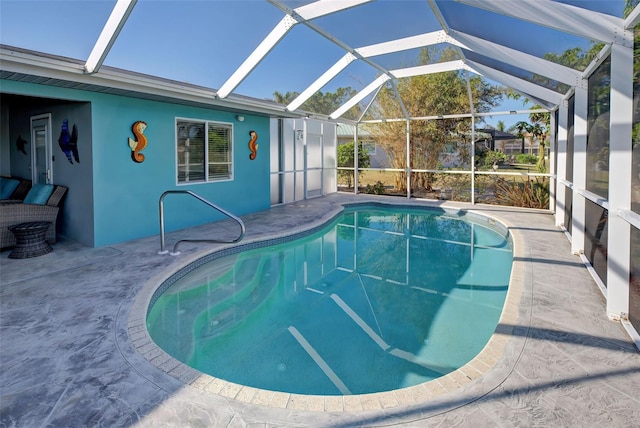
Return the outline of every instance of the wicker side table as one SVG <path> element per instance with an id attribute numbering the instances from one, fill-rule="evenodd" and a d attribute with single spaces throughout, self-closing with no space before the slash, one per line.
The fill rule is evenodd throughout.
<path id="1" fill-rule="evenodd" d="M 47 254 L 53 251 L 46 241 L 46 233 L 52 222 L 29 222 L 10 226 L 9 230 L 13 233 L 16 239 L 16 246 L 8 257 L 15 259 L 21 259 L 35 257 Z"/>

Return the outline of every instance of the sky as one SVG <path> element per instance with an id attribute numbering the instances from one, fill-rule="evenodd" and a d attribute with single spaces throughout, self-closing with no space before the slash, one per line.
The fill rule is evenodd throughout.
<path id="1" fill-rule="evenodd" d="M 282 11 L 265 1 L 257 0 L 139 0 L 105 61 L 105 65 L 218 89 L 253 50 L 284 16 Z M 114 5 L 116 0 L 0 0 L 0 43 L 82 60 L 88 57 Z M 317 32 L 303 25 L 295 25 L 287 35 L 236 89 L 235 93 L 254 97 L 271 99 L 274 92 L 302 91 L 344 55 L 345 51 Z M 313 20 L 318 29 L 328 32 L 351 48 L 355 48 L 442 29 L 425 0 L 380 0 Z M 453 30 L 463 28 L 469 34 L 488 39 L 496 38 L 500 43 L 540 57 L 549 51 L 558 53 L 575 46 L 588 47 L 590 41 L 450 1 L 438 1 L 438 5 Z M 378 74 L 378 70 L 362 61 L 355 61 L 325 87 L 323 93 L 347 86 L 360 90 L 373 81 Z M 623 12 L 624 0 L 584 1 L 563 1 L 618 16 Z M 415 64 L 415 51 L 373 58 L 379 64 L 390 69 L 406 67 Z M 521 101 L 506 100 L 497 110 L 506 111 L 526 108 Z M 494 127 L 498 120 L 509 122 L 528 119 L 513 115 L 486 119 Z M 297 7 L 310 2 L 284 1 L 289 7 Z"/>

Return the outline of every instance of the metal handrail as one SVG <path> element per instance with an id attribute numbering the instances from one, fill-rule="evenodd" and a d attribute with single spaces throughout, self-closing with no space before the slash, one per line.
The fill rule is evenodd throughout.
<path id="1" fill-rule="evenodd" d="M 236 216 L 189 190 L 168 190 L 161 195 L 159 199 L 160 232 L 160 240 L 161 248 L 158 254 L 167 254 L 176 255 L 181 254 L 177 251 L 179 244 L 185 242 L 195 242 L 218 243 L 236 243 L 243 239 L 246 231 L 244 223 L 240 218 Z M 165 248 L 164 215 L 164 199 L 169 194 L 186 194 L 190 195 L 232 219 L 238 223 L 241 229 L 241 233 L 239 237 L 232 241 L 226 241 L 207 239 L 187 239 L 179 240 L 174 246 L 173 251 L 169 253 Z"/>

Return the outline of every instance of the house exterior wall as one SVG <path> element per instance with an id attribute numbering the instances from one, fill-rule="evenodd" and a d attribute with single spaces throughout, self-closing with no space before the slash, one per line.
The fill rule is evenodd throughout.
<path id="1" fill-rule="evenodd" d="M 1 84 L 3 92 L 15 94 L 84 102 L 84 108 L 73 114 L 80 105 L 72 103 L 68 105 L 62 101 L 45 107 L 52 113 L 53 133 L 53 151 L 56 157 L 54 176 L 55 183 L 70 187 L 64 209 L 64 222 L 63 235 L 95 247 L 108 245 L 159 234 L 158 199 L 165 190 L 189 190 L 237 215 L 268 209 L 270 205 L 269 182 L 269 119 L 243 112 L 244 122 L 237 122 L 235 113 L 97 93 L 3 80 Z M 178 185 L 176 175 L 176 117 L 230 123 L 233 127 L 233 181 Z M 169 195 L 165 201 L 165 224 L 167 232 L 223 219 L 222 215 L 199 201 L 186 195 Z M 68 117 L 70 125 L 78 120 L 80 164 L 70 164 L 57 144 L 61 120 Z M 133 162 L 127 138 L 135 138 L 130 127 L 138 120 L 145 121 L 148 125 L 144 133 L 149 143 L 142 152 L 146 157 L 142 163 Z M 249 130 L 257 131 L 259 148 L 256 160 L 249 160 Z M 12 130 L 9 140 L 2 139 L 2 154 L 15 138 Z M 15 174 L 14 167 L 14 148 L 11 148 L 11 172 Z"/>
<path id="2" fill-rule="evenodd" d="M 7 135 L 2 135 L 1 151 L 8 154 L 7 165 L 2 168 L 2 175 L 31 179 L 31 161 L 33 146 L 30 133 L 30 117 L 46 114 L 51 114 L 52 162 L 52 182 L 69 188 L 59 215 L 57 227 L 59 233 L 71 239 L 93 246 L 94 240 L 93 206 L 92 202 L 93 190 L 92 177 L 92 153 L 91 108 L 89 102 L 73 102 L 59 99 L 25 98 L 18 104 L 3 104 L 3 110 L 7 112 L 7 121 L 3 122 Z M 69 162 L 57 143 L 63 119 L 67 119 L 70 127 L 76 124 L 78 131 L 79 163 L 74 158 L 73 163 Z M 26 154 L 18 150 L 16 142 L 19 136 L 28 142 L 24 147 Z M 34 94 L 29 91 L 29 96 Z"/>
<path id="3" fill-rule="evenodd" d="M 10 144 L 2 144 L 1 142 L 10 142 L 9 125 L 9 109 L 4 104 L 0 103 L 0 175 L 5 176 L 11 176 L 10 156 L 11 158 Z"/>

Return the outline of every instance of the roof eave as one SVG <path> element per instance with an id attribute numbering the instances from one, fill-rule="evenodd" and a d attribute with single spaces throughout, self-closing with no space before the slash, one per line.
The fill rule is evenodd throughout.
<path id="1" fill-rule="evenodd" d="M 175 100 L 182 104 L 189 103 L 228 110 L 254 113 L 276 117 L 303 117 L 309 113 L 285 111 L 285 106 L 271 101 L 238 95 L 231 95 L 223 100 L 216 97 L 216 91 L 210 88 L 147 75 L 106 66 L 101 67 L 99 72 L 91 74 L 84 73 L 84 62 L 73 59 L 4 45 L 0 45 L 0 70 L 5 71 L 88 85 L 94 85 L 100 88 L 112 88 L 127 92 L 138 98 L 160 99 Z"/>

